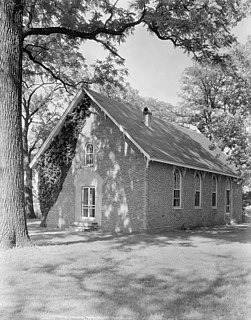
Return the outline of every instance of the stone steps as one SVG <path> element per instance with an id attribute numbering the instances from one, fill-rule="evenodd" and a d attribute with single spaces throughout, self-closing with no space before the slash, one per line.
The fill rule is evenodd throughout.
<path id="1" fill-rule="evenodd" d="M 94 222 L 89 222 L 79 221 L 75 221 L 71 226 L 70 224 L 69 229 L 76 231 L 97 231 L 99 228 L 98 223 Z"/>

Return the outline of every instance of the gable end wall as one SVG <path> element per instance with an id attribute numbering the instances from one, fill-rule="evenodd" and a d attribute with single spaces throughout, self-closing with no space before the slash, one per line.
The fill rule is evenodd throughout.
<path id="1" fill-rule="evenodd" d="M 92 110 L 92 114 L 87 120 L 84 128 L 80 135 L 73 164 L 66 178 L 61 192 L 56 202 L 50 211 L 47 220 L 49 226 L 58 226 L 69 225 L 76 221 L 80 221 L 81 199 L 81 194 L 80 190 L 82 186 L 91 186 L 93 181 L 99 181 L 101 188 L 97 188 L 97 195 L 101 200 L 100 212 L 97 213 L 100 217 L 97 222 L 102 225 L 102 231 L 117 232 L 136 232 L 146 230 L 146 161 L 142 153 L 128 140 L 114 123 L 94 104 Z M 87 142 L 93 143 L 95 151 L 95 160 L 94 167 L 85 167 L 84 162 L 84 148 Z"/>

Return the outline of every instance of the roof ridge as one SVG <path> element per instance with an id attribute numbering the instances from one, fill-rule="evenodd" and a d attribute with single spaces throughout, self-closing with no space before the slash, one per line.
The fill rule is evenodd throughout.
<path id="1" fill-rule="evenodd" d="M 131 103 L 115 100 L 90 89 L 83 88 L 76 96 L 63 115 L 32 161 L 30 166 L 33 167 L 42 153 L 47 149 L 50 143 L 62 126 L 66 116 L 83 97 L 85 92 L 89 96 L 94 103 L 108 116 L 119 129 L 140 151 L 149 160 L 178 165 L 189 168 L 196 168 L 200 170 L 238 177 L 236 171 L 226 161 L 225 156 L 224 160 L 217 158 L 213 152 L 207 148 L 208 140 L 203 134 L 158 117 L 153 117 L 151 129 L 144 124 L 142 111 L 136 106 Z M 223 152 L 219 150 L 222 156 Z"/>

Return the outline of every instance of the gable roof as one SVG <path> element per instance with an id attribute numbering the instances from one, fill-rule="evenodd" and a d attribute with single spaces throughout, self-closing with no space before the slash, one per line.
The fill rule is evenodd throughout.
<path id="1" fill-rule="evenodd" d="M 217 148 L 213 150 L 210 149 L 211 142 L 204 136 L 200 133 L 191 130 L 159 119 L 153 115 L 151 124 L 151 128 L 147 127 L 143 121 L 143 113 L 137 108 L 128 104 L 119 102 L 104 96 L 92 90 L 83 89 L 78 94 L 69 107 L 65 111 L 60 120 L 38 152 L 29 166 L 33 167 L 42 153 L 47 149 L 53 139 L 61 128 L 67 115 L 84 96 L 85 92 L 91 99 L 115 124 L 120 130 L 145 156 L 150 161 L 154 161 L 176 165 L 193 169 L 205 171 L 237 177 L 237 173 L 234 167 L 228 164 L 225 154 Z"/>

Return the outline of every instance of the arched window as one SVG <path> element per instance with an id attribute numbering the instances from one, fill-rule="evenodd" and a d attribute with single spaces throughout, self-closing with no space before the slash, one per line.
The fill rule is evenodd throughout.
<path id="1" fill-rule="evenodd" d="M 88 166 L 93 166 L 94 164 L 94 148 L 92 143 L 87 143 L 85 147 L 85 165 Z"/>
<path id="2" fill-rule="evenodd" d="M 212 207 L 216 208 L 217 206 L 217 180 L 216 176 L 213 175 L 212 180 Z"/>
<path id="3" fill-rule="evenodd" d="M 227 178 L 226 181 L 226 213 L 230 213 L 231 207 L 231 182 L 229 178 Z"/>
<path id="4" fill-rule="evenodd" d="M 199 172 L 196 172 L 194 180 L 195 184 L 195 202 L 194 200 L 195 207 L 201 207 L 201 176 Z"/>
<path id="5" fill-rule="evenodd" d="M 181 189 L 182 181 L 181 174 L 180 170 L 176 169 L 175 168 L 173 179 L 174 179 L 173 184 L 174 184 L 173 195 L 173 207 L 178 208 L 182 207 L 181 206 Z"/>

